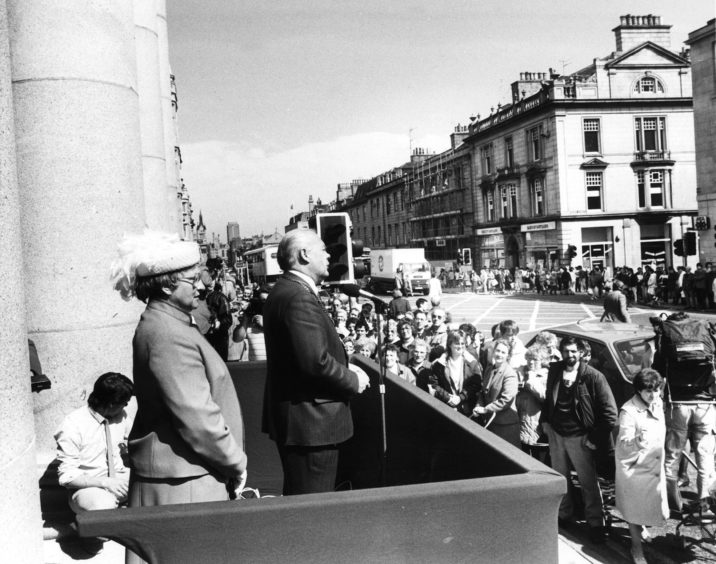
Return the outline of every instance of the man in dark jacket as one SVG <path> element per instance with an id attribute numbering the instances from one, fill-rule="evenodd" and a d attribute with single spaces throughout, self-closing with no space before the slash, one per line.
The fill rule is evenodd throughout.
<path id="1" fill-rule="evenodd" d="M 407 312 L 411 311 L 411 306 L 408 300 L 404 298 L 402 293 L 399 289 L 395 289 L 393 293 L 393 298 L 389 304 L 389 316 L 393 319 L 398 319 L 403 317 Z"/>
<path id="2" fill-rule="evenodd" d="M 338 445 L 353 436 L 353 424 L 349 401 L 368 386 L 369 378 L 363 370 L 354 365 L 350 365 L 342 342 L 331 319 L 319 299 L 317 286 L 328 276 L 328 254 L 322 241 L 314 231 L 297 229 L 286 234 L 278 246 L 277 260 L 284 273 L 271 291 L 263 308 L 263 315 L 267 360 L 267 376 L 264 400 L 263 429 L 276 442 L 284 473 L 284 495 L 334 491 L 338 460 Z"/>
<path id="3" fill-rule="evenodd" d="M 628 323 L 632 320 L 627 309 L 627 300 L 624 294 L 624 283 L 619 280 L 615 280 L 613 286 L 612 290 L 608 292 L 604 299 L 604 311 L 601 317 L 601 321 L 612 321 Z"/>
<path id="4" fill-rule="evenodd" d="M 597 447 L 608 444 L 610 433 L 617 422 L 617 410 L 613 396 L 605 377 L 598 371 L 582 362 L 584 346 L 580 340 L 573 337 L 564 337 L 559 345 L 563 360 L 550 365 L 546 388 L 545 400 L 539 421 L 548 437 L 552 467 L 568 478 L 571 466 L 576 470 L 581 488 L 584 502 L 585 518 L 590 529 L 590 538 L 594 543 L 604 542 L 605 538 L 601 491 L 598 484 L 595 457 Z M 565 527 L 573 518 L 573 492 L 569 488 L 559 508 L 559 522 Z"/>

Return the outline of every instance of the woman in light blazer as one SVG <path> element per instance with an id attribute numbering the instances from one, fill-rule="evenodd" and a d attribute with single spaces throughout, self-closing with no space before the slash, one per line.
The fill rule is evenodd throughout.
<path id="1" fill-rule="evenodd" d="M 487 366 L 483 379 L 483 386 L 478 398 L 478 402 L 473 411 L 473 417 L 482 421 L 485 426 L 494 433 L 520 449 L 520 425 L 515 401 L 518 389 L 518 378 L 515 371 L 508 362 L 508 357 L 510 350 L 510 343 L 503 339 L 498 339 L 493 347 L 492 362 Z"/>

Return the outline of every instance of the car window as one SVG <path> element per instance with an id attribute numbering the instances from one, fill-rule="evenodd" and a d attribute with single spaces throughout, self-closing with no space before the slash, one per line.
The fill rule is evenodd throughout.
<path id="1" fill-rule="evenodd" d="M 651 367 L 653 361 L 654 349 L 654 338 L 639 338 L 614 342 L 614 346 L 618 360 L 626 370 L 627 375 L 631 381 L 638 372 L 643 368 Z"/>
<path id="2" fill-rule="evenodd" d="M 583 339 L 584 342 L 588 344 L 591 350 L 591 357 L 589 361 L 589 365 L 600 371 L 610 381 L 617 378 L 620 374 L 619 369 L 610 352 L 607 346 L 603 343 L 589 339 Z"/>

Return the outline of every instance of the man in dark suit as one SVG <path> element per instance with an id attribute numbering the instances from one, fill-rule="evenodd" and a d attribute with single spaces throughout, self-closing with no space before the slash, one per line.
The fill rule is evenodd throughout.
<path id="1" fill-rule="evenodd" d="M 284 495 L 334 491 L 338 457 L 338 445 L 353 436 L 353 426 L 349 400 L 364 390 L 369 384 L 368 376 L 357 366 L 349 365 L 345 350 L 331 319 L 323 307 L 317 294 L 317 285 L 328 276 L 328 254 L 322 241 L 315 232 L 308 230 L 294 230 L 285 235 L 279 245 L 277 260 L 284 273 L 270 293 L 264 307 L 264 324 L 267 358 L 267 377 L 264 401 L 263 430 L 276 441 L 284 472 Z"/>

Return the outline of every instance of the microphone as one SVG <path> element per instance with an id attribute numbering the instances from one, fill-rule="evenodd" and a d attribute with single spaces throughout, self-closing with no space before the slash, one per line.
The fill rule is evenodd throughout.
<path id="1" fill-rule="evenodd" d="M 363 289 L 357 284 L 350 283 L 348 284 L 340 284 L 338 287 L 341 291 L 350 297 L 358 298 L 360 296 L 368 299 L 372 301 L 383 305 L 388 306 L 387 302 L 381 298 Z"/>

